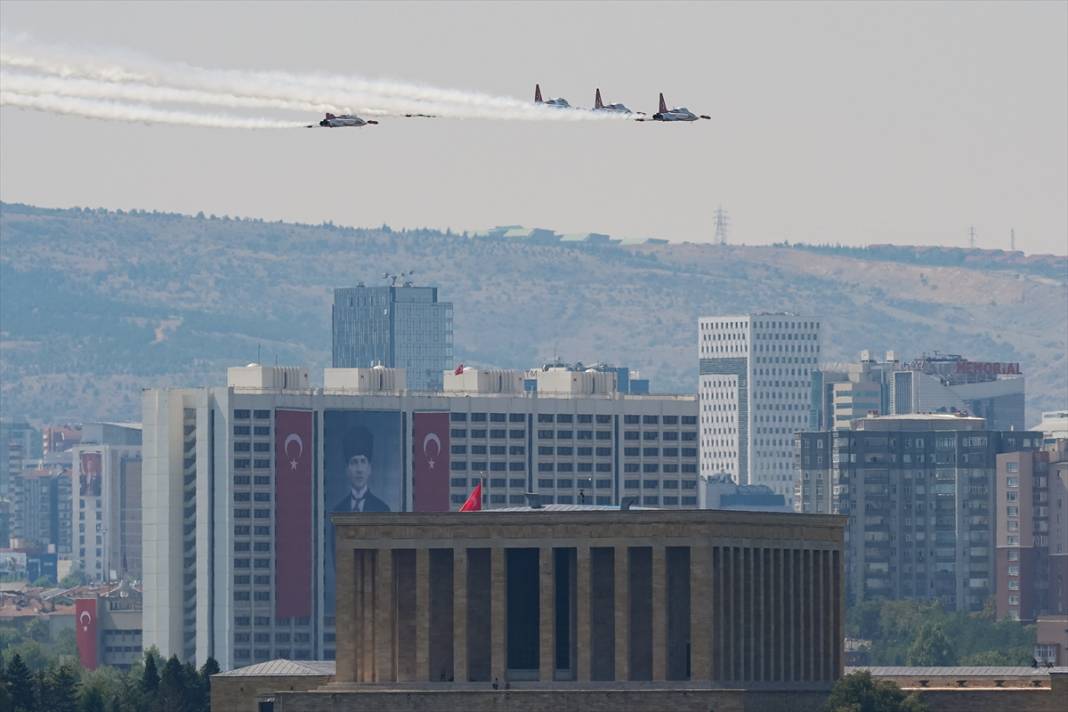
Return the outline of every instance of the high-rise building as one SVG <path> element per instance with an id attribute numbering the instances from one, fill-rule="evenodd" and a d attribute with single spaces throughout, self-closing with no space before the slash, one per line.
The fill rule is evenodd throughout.
<path id="1" fill-rule="evenodd" d="M 12 485 L 14 476 L 23 470 L 25 462 L 33 461 L 41 457 L 42 453 L 41 433 L 24 419 L 5 416 L 0 416 L 0 498 L 13 497 Z"/>
<path id="2" fill-rule="evenodd" d="M 751 315 L 706 317 L 699 319 L 699 391 L 701 434 L 701 473 L 707 475 L 728 474 L 737 482 L 744 484 L 764 484 L 788 498 L 793 494 L 793 445 L 795 433 L 806 429 L 809 419 L 812 376 L 820 357 L 820 323 L 818 319 L 790 314 L 755 314 Z"/>
<path id="3" fill-rule="evenodd" d="M 877 598 L 938 600 L 949 610 L 979 611 L 995 591 L 996 459 L 998 454 L 1037 449 L 1042 441 L 1039 432 L 990 430 L 983 418 L 948 414 L 918 414 L 868 417 L 854 421 L 851 429 L 801 433 L 798 437 L 798 475 L 795 506 L 799 512 L 847 514 L 846 578 L 849 600 L 853 602 Z"/>
<path id="4" fill-rule="evenodd" d="M 997 456 L 996 514 L 997 534 L 996 550 L 997 614 L 999 618 L 1033 621 L 1041 614 L 1068 614 L 1068 439 L 1060 439 L 1037 450 L 1001 454 Z"/>
<path id="5" fill-rule="evenodd" d="M 1043 434 L 1045 444 L 1052 444 L 1061 439 L 1068 439 L 1068 410 L 1061 410 L 1043 412 L 1041 421 L 1030 429 L 1044 433 Z"/>
<path id="6" fill-rule="evenodd" d="M 827 430 L 839 428 L 849 428 L 852 420 L 874 414 L 890 414 L 890 384 L 893 372 L 900 366 L 893 352 L 887 352 L 883 361 L 875 360 L 869 351 L 861 351 L 859 362 L 822 367 L 812 373 L 812 397 L 809 424 L 809 430 Z"/>
<path id="7" fill-rule="evenodd" d="M 983 362 L 970 361 L 959 355 L 936 352 L 903 364 L 894 374 L 890 389 L 890 412 L 896 414 L 965 412 L 985 419 L 992 430 L 1025 430 L 1025 380 L 1017 363 Z"/>
<path id="8" fill-rule="evenodd" d="M 145 645 L 156 645 L 163 654 L 202 661 L 212 654 L 224 669 L 277 658 L 330 659 L 335 653 L 332 511 L 455 511 L 481 481 L 487 508 L 523 505 L 528 492 L 538 493 L 543 501 L 567 505 L 618 505 L 628 499 L 649 507 L 696 508 L 698 456 L 697 400 L 691 396 L 630 396 L 616 390 L 616 373 L 557 368 L 537 372 L 537 392 L 525 391 L 522 371 L 451 370 L 443 376 L 444 392 L 415 393 L 405 387 L 403 371 L 385 368 L 326 369 L 323 389 L 311 389 L 306 370 L 254 366 L 230 369 L 227 387 L 144 392 L 144 541 Z"/>
<path id="9" fill-rule="evenodd" d="M 13 493 L 11 537 L 19 542 L 19 546 L 64 554 L 70 552 L 71 522 L 70 514 L 71 502 L 71 472 L 69 458 L 54 458 L 41 459 L 25 468 L 13 478 Z"/>
<path id="10" fill-rule="evenodd" d="M 70 450 L 74 472 L 74 489 L 71 506 L 76 525 L 70 544 L 74 560 L 92 581 L 113 581 L 128 577 L 140 580 L 142 573 L 142 543 L 141 424 L 93 423 L 83 426 L 80 442 Z"/>
<path id="11" fill-rule="evenodd" d="M 415 287 L 406 283 L 402 286 L 335 288 L 332 315 L 332 363 L 335 368 L 368 368 L 377 364 L 392 368 L 405 368 L 408 388 L 418 391 L 441 391 L 443 370 L 451 368 L 453 355 L 453 307 L 451 303 L 438 301 L 437 287 Z"/>

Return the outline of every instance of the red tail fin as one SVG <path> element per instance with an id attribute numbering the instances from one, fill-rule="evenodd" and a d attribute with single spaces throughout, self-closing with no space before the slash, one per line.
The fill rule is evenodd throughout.
<path id="1" fill-rule="evenodd" d="M 534 99 L 535 103 L 543 103 L 542 95 L 540 88 L 540 84 L 536 84 L 535 93 Z"/>
<path id="2" fill-rule="evenodd" d="M 659 98 L 659 113 L 663 113 L 668 111 L 665 99 L 663 93 L 660 93 Z"/>
<path id="3" fill-rule="evenodd" d="M 604 106 L 602 101 L 601 94 L 598 87 L 595 94 L 595 109 L 602 109 Z"/>
<path id="4" fill-rule="evenodd" d="M 336 116 L 330 113 L 326 113 L 325 116 L 326 119 L 332 119 L 336 118 Z"/>

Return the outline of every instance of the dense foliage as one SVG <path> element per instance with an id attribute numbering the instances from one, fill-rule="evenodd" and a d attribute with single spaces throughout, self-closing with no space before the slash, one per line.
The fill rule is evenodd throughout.
<path id="1" fill-rule="evenodd" d="M 0 712 L 210 712 L 210 676 L 220 670 L 212 658 L 199 671 L 190 664 L 183 664 L 174 655 L 162 665 L 162 676 L 156 673 L 161 663 L 155 651 L 148 651 L 143 664 L 135 665 L 125 673 L 114 668 L 103 667 L 93 671 L 83 670 L 70 660 L 52 659 L 45 668 L 35 673 L 23 661 L 18 653 L 0 659 Z"/>
<path id="2" fill-rule="evenodd" d="M 915 695 L 906 695 L 894 682 L 886 680 L 876 681 L 868 671 L 860 671 L 845 676 L 836 682 L 826 705 L 827 712 L 926 712 L 927 706 Z"/>
<path id="3" fill-rule="evenodd" d="M 847 611 L 847 637 L 872 640 L 871 665 L 932 665 L 941 666 L 964 665 L 1029 665 L 1032 659 L 1036 628 L 1011 621 L 995 621 L 992 605 L 982 612 L 973 614 L 944 611 L 938 603 L 925 601 L 870 601 L 855 605 Z"/>

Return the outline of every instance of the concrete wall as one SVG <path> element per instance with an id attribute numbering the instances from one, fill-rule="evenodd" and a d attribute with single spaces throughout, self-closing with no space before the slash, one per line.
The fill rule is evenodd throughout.
<path id="1" fill-rule="evenodd" d="M 332 676 L 303 675 L 299 676 L 214 676 L 211 681 L 211 710 L 218 712 L 258 712 L 257 698 L 281 691 L 305 691 L 320 687 L 330 682 Z"/>

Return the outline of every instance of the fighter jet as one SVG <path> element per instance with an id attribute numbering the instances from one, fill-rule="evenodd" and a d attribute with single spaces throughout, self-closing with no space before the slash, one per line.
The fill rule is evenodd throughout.
<path id="1" fill-rule="evenodd" d="M 366 120 L 354 115 L 346 115 L 336 116 L 330 113 L 326 113 L 325 118 L 318 123 L 318 126 L 331 128 L 338 127 L 359 127 L 369 124 L 374 125 L 378 124 L 378 121 L 372 120 Z M 306 126 L 309 128 L 315 127 L 315 124 Z"/>
<path id="2" fill-rule="evenodd" d="M 557 108 L 570 108 L 570 105 L 565 98 L 554 98 L 547 100 L 543 100 L 540 88 L 540 84 L 536 84 L 534 100 L 535 104 L 542 104 L 546 106 Z"/>
<path id="3" fill-rule="evenodd" d="M 699 119 L 709 119 L 712 117 L 705 115 L 696 115 L 685 107 L 676 107 L 668 110 L 663 93 L 659 94 L 659 111 L 652 116 L 652 120 L 657 121 L 671 122 L 680 121 L 695 121 Z"/>
<path id="4" fill-rule="evenodd" d="M 634 112 L 624 105 L 619 103 L 605 105 L 602 100 L 599 88 L 595 91 L 595 105 L 592 110 L 596 112 L 607 112 L 625 114 L 634 114 Z M 640 115 L 645 116 L 640 112 L 636 112 Z"/>

